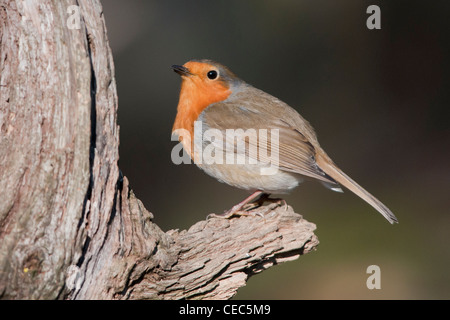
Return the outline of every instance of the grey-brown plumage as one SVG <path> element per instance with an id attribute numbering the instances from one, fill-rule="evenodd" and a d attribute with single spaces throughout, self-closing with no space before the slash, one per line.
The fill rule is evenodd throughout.
<path id="1" fill-rule="evenodd" d="M 216 151 L 223 151 L 224 164 L 202 162 L 196 164 L 210 175 L 224 182 L 236 187 L 253 191 L 258 190 L 268 193 L 282 193 L 289 192 L 305 179 L 314 179 L 318 180 L 334 191 L 341 191 L 340 184 L 356 194 L 376 209 L 391 223 L 398 222 L 394 214 L 384 205 L 339 169 L 323 150 L 320 146 L 313 128 L 299 113 L 282 101 L 246 83 L 238 78 L 228 69 L 222 65 L 209 60 L 197 60 L 196 63 L 203 63 L 219 73 L 216 81 L 221 81 L 228 86 L 231 93 L 226 99 L 210 104 L 200 112 L 197 120 L 201 121 L 203 134 L 210 129 L 215 129 L 221 131 L 221 140 L 216 137 L 197 142 L 196 148 L 204 148 L 212 144 Z M 266 168 L 273 164 L 270 156 L 272 151 L 278 151 L 277 171 L 272 174 L 261 174 L 261 169 Z M 276 132 L 278 139 L 271 140 L 269 135 L 261 144 L 260 129 L 266 130 L 267 133 Z M 242 159 L 245 163 L 225 163 L 231 156 Z M 233 134 L 233 146 L 231 139 L 227 140 L 230 129 L 234 129 Z M 244 150 L 235 147 L 241 142 L 245 146 Z"/>

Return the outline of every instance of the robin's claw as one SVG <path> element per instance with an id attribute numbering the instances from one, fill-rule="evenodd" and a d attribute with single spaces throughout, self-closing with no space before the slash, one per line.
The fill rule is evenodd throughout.
<path id="1" fill-rule="evenodd" d="M 230 219 L 234 217 L 245 216 L 256 216 L 256 215 L 261 217 L 264 218 L 264 215 L 260 212 L 259 211 L 257 212 L 249 211 L 251 212 L 243 211 L 236 211 L 234 212 L 230 210 L 229 210 L 227 211 L 226 211 L 222 214 L 218 214 L 212 213 L 207 216 L 207 219 L 215 218 Z"/>

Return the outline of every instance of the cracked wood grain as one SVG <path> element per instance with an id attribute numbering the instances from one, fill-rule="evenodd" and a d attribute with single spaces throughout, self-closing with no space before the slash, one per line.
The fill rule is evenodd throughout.
<path id="1" fill-rule="evenodd" d="M 117 122 L 118 103 L 113 61 L 101 5 L 98 0 L 42 0 L 38 1 L 0 0 L 0 183 L 0 297 L 6 299 L 227 299 L 233 296 L 249 277 L 277 264 L 295 259 L 315 248 L 319 242 L 314 233 L 315 225 L 306 221 L 290 207 L 286 209 L 275 204 L 254 209 L 253 215 L 230 219 L 213 218 L 198 222 L 188 230 L 163 232 L 152 220 L 153 216 L 133 194 L 127 178 L 122 176 L 118 167 L 119 129 Z M 69 29 L 66 23 L 68 16 L 67 7 L 77 5 L 80 9 L 80 29 Z"/>
<path id="2" fill-rule="evenodd" d="M 131 192 L 127 200 L 129 209 L 124 211 L 136 225 L 135 229 L 148 227 L 152 232 L 127 232 L 128 236 L 122 238 L 122 247 L 128 248 L 127 254 L 122 253 L 119 266 L 115 267 L 116 275 L 127 275 L 127 280 L 112 297 L 118 298 L 137 299 L 228 299 L 235 295 L 238 289 L 244 285 L 249 277 L 277 264 L 295 259 L 315 249 L 318 244 L 318 238 L 314 235 L 315 225 L 305 220 L 290 207 L 285 208 L 277 204 L 272 204 L 255 209 L 249 215 L 231 219 L 215 218 L 199 221 L 187 230 L 172 230 L 164 233 L 150 221 L 152 217 Z M 125 262 L 127 256 L 144 256 L 150 252 L 152 253 L 152 263 L 149 267 L 148 261 L 142 261 L 138 264 Z M 141 237 L 132 236 L 141 233 L 148 234 L 148 240 L 143 243 Z M 124 190 L 122 194 L 122 199 L 126 198 L 128 182 L 125 178 Z"/>

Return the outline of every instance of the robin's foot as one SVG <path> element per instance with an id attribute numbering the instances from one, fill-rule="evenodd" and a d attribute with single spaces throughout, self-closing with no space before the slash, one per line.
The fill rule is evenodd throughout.
<path id="1" fill-rule="evenodd" d="M 257 215 L 263 217 L 263 213 L 259 212 L 250 212 L 250 210 L 260 207 L 266 202 L 275 203 L 281 206 L 283 205 L 286 211 L 287 209 L 287 204 L 285 200 L 280 198 L 269 198 L 270 195 L 261 191 L 256 191 L 251 195 L 238 204 L 234 206 L 230 209 L 221 214 L 216 214 L 212 213 L 207 216 L 208 219 L 213 217 L 229 219 L 235 216 L 253 216 Z"/>
<path id="2" fill-rule="evenodd" d="M 215 217 L 228 219 L 233 217 L 234 216 L 248 215 L 243 208 L 248 204 L 253 202 L 256 199 L 260 197 L 263 193 L 262 191 L 258 190 L 257 190 L 248 197 L 239 203 L 234 206 L 229 210 L 226 211 L 222 214 L 210 214 L 206 217 L 208 218 Z"/>
<path id="3" fill-rule="evenodd" d="M 255 207 L 261 206 L 266 202 L 271 203 L 275 203 L 279 205 L 279 206 L 283 206 L 285 211 L 287 210 L 287 203 L 284 199 L 280 198 L 270 198 L 270 194 L 264 193 L 253 203 L 249 204 L 250 205 L 256 203 L 257 206 Z"/>
<path id="4" fill-rule="evenodd" d="M 207 216 L 207 219 L 215 218 L 230 219 L 233 217 L 246 216 L 259 216 L 263 218 L 264 218 L 263 214 L 260 212 L 249 212 L 246 210 L 236 211 L 228 210 L 221 214 L 218 214 L 212 213 Z"/>

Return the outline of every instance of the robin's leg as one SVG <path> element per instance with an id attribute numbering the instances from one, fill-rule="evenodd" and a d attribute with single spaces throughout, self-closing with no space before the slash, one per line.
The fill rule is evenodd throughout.
<path id="1" fill-rule="evenodd" d="M 231 208 L 231 209 L 226 211 L 222 214 L 215 214 L 215 213 L 208 215 L 208 218 L 215 217 L 225 218 L 227 219 L 233 217 L 231 216 L 240 215 L 247 215 L 245 214 L 247 213 L 243 212 L 243 208 L 247 205 L 253 203 L 257 199 L 264 195 L 263 191 L 257 190 L 248 197 L 246 198 L 242 201 Z"/>
<path id="2" fill-rule="evenodd" d="M 287 210 L 287 203 L 284 199 L 280 198 L 270 198 L 270 194 L 266 193 L 263 193 L 257 200 L 251 203 L 248 203 L 247 207 L 248 206 L 253 206 L 249 208 L 245 208 L 245 210 L 249 210 L 254 208 L 257 207 L 261 206 L 266 202 L 272 203 L 276 203 L 281 206 L 284 206 L 284 209 Z"/>
<path id="3" fill-rule="evenodd" d="M 212 214 L 208 215 L 208 218 L 215 217 L 225 218 L 228 219 L 234 216 L 251 215 L 246 212 L 256 208 L 262 206 L 265 202 L 276 203 L 281 206 L 282 204 L 287 211 L 287 204 L 285 200 L 280 198 L 270 198 L 270 194 L 257 190 L 252 194 L 248 197 L 222 214 Z M 256 214 L 262 216 L 261 212 Z"/>

